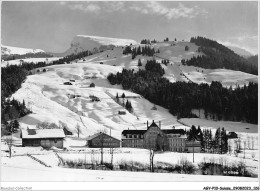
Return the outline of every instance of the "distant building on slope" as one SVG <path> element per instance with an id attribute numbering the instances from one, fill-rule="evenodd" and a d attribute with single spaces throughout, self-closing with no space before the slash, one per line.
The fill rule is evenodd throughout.
<path id="1" fill-rule="evenodd" d="M 99 132 L 87 138 L 87 143 L 86 145 L 91 148 L 116 148 L 120 147 L 120 140 L 117 139 L 106 134 L 102 132 Z"/>
<path id="2" fill-rule="evenodd" d="M 27 128 L 26 130 L 22 130 L 21 132 L 22 144 L 23 147 L 28 146 L 41 146 L 44 148 L 50 148 L 53 146 L 59 148 L 63 148 L 63 140 L 65 137 L 65 135 L 63 129 L 29 129 Z"/>
<path id="3" fill-rule="evenodd" d="M 187 138 L 183 129 L 161 129 L 161 125 L 159 121 L 159 126 L 153 121 L 151 125 L 149 126 L 147 121 L 147 130 L 124 130 L 122 133 L 122 147 L 142 148 L 149 149 L 164 151 L 170 151 L 185 152 L 186 150 L 186 140 Z"/>
<path id="4" fill-rule="evenodd" d="M 95 84 L 93 83 L 91 83 L 89 87 L 95 87 Z"/>

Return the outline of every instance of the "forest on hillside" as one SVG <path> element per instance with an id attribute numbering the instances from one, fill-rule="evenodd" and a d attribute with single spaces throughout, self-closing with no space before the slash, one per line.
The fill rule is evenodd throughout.
<path id="1" fill-rule="evenodd" d="M 256 75 L 258 75 L 258 67 L 254 64 L 251 63 L 246 59 L 238 55 L 228 48 L 217 42 L 203 37 L 192 37 L 190 41 L 191 43 L 195 43 L 199 47 L 198 52 L 201 52 L 205 54 L 201 56 L 193 57 L 188 60 L 182 60 L 182 63 L 191 66 L 191 65 L 208 69 L 213 69 L 222 68 L 240 71 Z"/>
<path id="2" fill-rule="evenodd" d="M 47 53 L 41 52 L 37 52 L 39 53 L 29 53 L 21 55 L 16 54 L 8 55 L 2 55 L 1 58 L 2 60 L 6 61 L 18 59 L 34 58 L 48 58 L 53 57 L 53 56 Z"/>
<path id="3" fill-rule="evenodd" d="M 196 117 L 191 112 L 192 109 L 204 109 L 206 118 L 219 120 L 242 121 L 257 124 L 258 120 L 258 84 L 250 83 L 248 86 L 240 87 L 239 86 L 235 89 L 223 87 L 220 82 L 214 81 L 209 85 L 207 84 L 202 84 L 179 82 L 172 83 L 167 79 L 163 77 L 164 71 L 160 64 L 153 60 L 148 60 L 144 70 L 140 70 L 136 72 L 133 70 L 129 70 L 123 69 L 122 72 L 118 72 L 115 74 L 110 74 L 108 77 L 109 82 L 113 85 L 117 84 L 121 84 L 124 89 L 132 91 L 141 95 L 153 103 L 168 109 L 172 114 L 177 116 L 177 118 L 192 117 Z"/>

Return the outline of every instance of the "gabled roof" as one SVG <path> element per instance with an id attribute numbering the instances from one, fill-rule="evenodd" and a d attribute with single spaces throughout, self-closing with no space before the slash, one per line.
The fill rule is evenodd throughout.
<path id="1" fill-rule="evenodd" d="M 97 132 L 99 133 L 96 133 L 86 138 L 88 139 L 85 140 L 92 140 L 92 139 L 97 137 L 103 133 L 101 132 Z"/>
<path id="2" fill-rule="evenodd" d="M 162 131 L 166 134 L 181 134 L 181 135 L 185 134 L 185 131 L 182 129 L 162 129 Z"/>
<path id="3" fill-rule="evenodd" d="M 147 128 L 149 129 L 151 127 L 159 127 L 153 120 L 152 124 Z"/>
<path id="4" fill-rule="evenodd" d="M 26 130 L 22 130 L 22 135 L 21 137 L 25 139 L 32 139 L 49 138 L 65 138 L 65 135 L 63 129 L 24 129 Z"/>
<path id="5" fill-rule="evenodd" d="M 142 134 L 140 135 L 146 134 L 144 133 L 148 130 L 124 130 L 122 133 L 123 135 L 128 134 Z"/>
<path id="6" fill-rule="evenodd" d="M 103 134 L 114 139 L 119 140 L 105 133 L 99 132 L 97 133 L 96 133 L 86 138 L 88 139 L 85 140 L 89 141 L 87 140 L 91 140 L 97 137 L 102 134 Z"/>

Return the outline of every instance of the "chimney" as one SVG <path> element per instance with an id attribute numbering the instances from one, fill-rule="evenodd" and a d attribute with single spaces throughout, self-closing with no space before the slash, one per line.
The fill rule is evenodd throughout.
<path id="1" fill-rule="evenodd" d="M 159 121 L 159 127 L 161 130 L 161 121 Z"/>
<path id="2" fill-rule="evenodd" d="M 172 129 L 175 129 L 175 126 L 172 126 Z"/>

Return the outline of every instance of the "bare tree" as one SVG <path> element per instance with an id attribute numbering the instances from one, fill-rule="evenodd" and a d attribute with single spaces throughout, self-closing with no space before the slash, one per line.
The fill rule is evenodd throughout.
<path id="1" fill-rule="evenodd" d="M 252 142 L 251 140 L 252 147 L 251 147 L 253 151 L 254 149 L 254 137 L 252 135 Z"/>
<path id="2" fill-rule="evenodd" d="M 7 137 L 6 138 L 5 140 L 8 146 L 9 152 L 9 158 L 11 158 L 12 154 L 13 139 L 12 134 L 11 133 L 11 135 Z"/>
<path id="3" fill-rule="evenodd" d="M 79 135 L 81 131 L 80 126 L 77 122 L 76 129 L 76 131 L 79 139 Z"/>
<path id="4" fill-rule="evenodd" d="M 152 141 L 151 139 L 147 139 L 148 143 L 147 141 L 146 145 L 149 150 L 149 154 L 150 168 L 150 172 L 154 172 L 154 150 L 153 146 Z"/>
<path id="5" fill-rule="evenodd" d="M 250 148 L 250 138 L 251 137 L 247 136 L 247 146 L 249 150 Z"/>
<path id="6" fill-rule="evenodd" d="M 153 172 L 154 172 L 154 150 L 150 148 L 150 171 Z"/>

